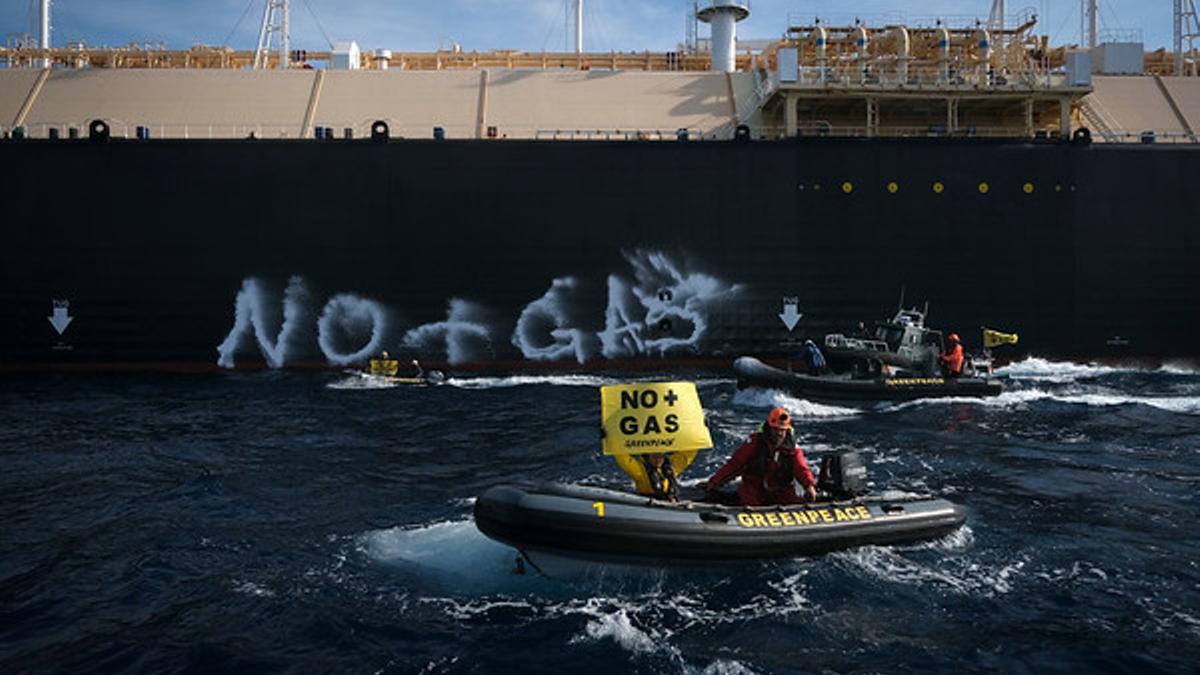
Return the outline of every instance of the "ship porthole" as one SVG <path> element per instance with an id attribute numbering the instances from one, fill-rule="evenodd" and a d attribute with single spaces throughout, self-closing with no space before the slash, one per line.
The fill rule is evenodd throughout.
<path id="1" fill-rule="evenodd" d="M 1035 188 L 1033 184 L 1026 182 L 1023 187 L 1023 191 L 1027 194 L 1032 194 Z"/>
<path id="2" fill-rule="evenodd" d="M 1055 187 L 1055 191 L 1057 192 L 1061 192 L 1062 190 L 1062 186 L 1060 185 L 1056 185 Z"/>
<path id="3" fill-rule="evenodd" d="M 899 188 L 898 184 L 895 182 L 889 182 L 887 186 L 888 192 L 894 194 L 898 192 Z"/>
<path id="4" fill-rule="evenodd" d="M 842 184 L 842 191 L 847 194 L 851 193 L 853 191 L 854 187 L 852 183 L 847 181 Z"/>
<path id="5" fill-rule="evenodd" d="M 979 192 L 982 194 L 987 194 L 990 188 L 987 182 L 981 182 L 978 187 Z"/>
<path id="6" fill-rule="evenodd" d="M 933 188 L 932 188 L 935 193 L 940 194 L 944 192 L 945 188 L 944 184 L 939 181 L 933 183 Z"/>

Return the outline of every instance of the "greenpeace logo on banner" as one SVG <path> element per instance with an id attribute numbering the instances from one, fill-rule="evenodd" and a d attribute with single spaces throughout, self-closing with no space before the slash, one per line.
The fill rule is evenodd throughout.
<path id="1" fill-rule="evenodd" d="M 443 354 L 450 364 L 485 361 L 496 358 L 497 337 L 511 330 L 509 341 L 525 359 L 544 361 L 574 360 L 580 363 L 600 357 L 612 359 L 663 354 L 698 349 L 707 330 L 710 303 L 732 297 L 741 287 L 702 273 L 690 272 L 668 254 L 655 251 L 637 251 L 623 254 L 632 269 L 632 275 L 611 274 L 606 278 L 607 304 L 596 305 L 594 288 L 575 276 L 552 279 L 546 292 L 519 311 L 514 324 L 480 304 L 461 298 L 449 299 L 446 319 L 401 331 L 393 310 L 377 300 L 350 293 L 337 294 L 318 307 L 303 277 L 293 276 L 281 293 L 259 278 L 245 279 L 234 300 L 234 325 L 217 349 L 219 366 L 234 368 L 237 357 L 257 351 L 270 367 L 279 368 L 313 355 L 317 349 L 327 362 L 336 365 L 355 363 L 397 346 Z"/>

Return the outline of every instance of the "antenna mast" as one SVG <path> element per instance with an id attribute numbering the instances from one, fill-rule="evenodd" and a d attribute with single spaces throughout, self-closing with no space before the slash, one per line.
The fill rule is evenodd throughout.
<path id="1" fill-rule="evenodd" d="M 1005 0 L 993 0 L 992 8 L 989 16 L 988 27 L 989 31 L 1005 31 Z M 993 39 L 996 37 L 993 34 Z"/>
<path id="2" fill-rule="evenodd" d="M 1173 46 L 1175 54 L 1175 72 L 1176 76 L 1197 75 L 1197 66 L 1195 50 L 1195 41 L 1200 38 L 1200 17 L 1198 17 L 1194 0 L 1174 0 L 1174 25 Z"/>
<path id="3" fill-rule="evenodd" d="M 269 67 L 272 38 L 273 34 L 278 34 L 279 38 L 278 53 L 279 51 L 278 68 L 283 69 L 289 68 L 290 50 L 289 0 L 266 0 L 254 64 L 254 69 L 265 69 Z"/>
<path id="4" fill-rule="evenodd" d="M 1097 47 L 1097 30 L 1098 4 L 1097 0 L 1081 0 L 1080 26 L 1081 46 L 1092 48 Z"/>
<path id="5" fill-rule="evenodd" d="M 699 9 L 699 0 L 692 0 L 690 13 L 686 16 L 685 39 L 688 53 L 694 54 L 698 53 L 698 27 L 699 21 L 698 17 Z"/>
<path id="6" fill-rule="evenodd" d="M 39 40 L 39 45 L 40 49 L 46 50 L 50 49 L 51 41 L 51 27 L 50 23 L 51 5 L 51 0 L 41 0 L 39 10 L 39 27 L 40 31 Z M 51 67 L 51 62 L 50 58 L 40 59 L 40 67 L 45 68 Z"/>
<path id="7" fill-rule="evenodd" d="M 578 55 L 583 53 L 583 36 L 584 24 L 583 13 L 584 9 L 583 4 L 584 0 L 575 0 L 575 51 Z"/>
<path id="8" fill-rule="evenodd" d="M 1005 0 L 993 0 L 992 6 L 987 25 L 987 29 L 993 44 L 1000 48 L 1003 57 L 1007 64 L 1009 41 L 1004 33 L 1006 24 L 1005 13 Z"/>

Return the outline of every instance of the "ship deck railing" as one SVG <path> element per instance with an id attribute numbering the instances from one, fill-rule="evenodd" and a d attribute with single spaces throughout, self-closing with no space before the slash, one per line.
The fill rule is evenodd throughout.
<path id="1" fill-rule="evenodd" d="M 859 138 L 1023 138 L 1029 137 L 1024 128 L 1008 127 L 995 127 L 966 125 L 949 131 L 944 124 L 909 125 L 881 125 L 871 130 L 865 125 L 835 125 L 822 121 L 799 123 L 797 134 L 801 137 Z M 786 135 L 784 126 L 760 126 L 753 130 L 754 137 L 768 139 L 782 138 Z M 1046 138 L 1057 136 L 1057 130 L 1043 132 Z"/>
<path id="2" fill-rule="evenodd" d="M 666 129 L 537 129 L 532 136 L 536 140 L 625 141 L 666 141 L 689 140 L 723 140 L 729 137 L 728 133 L 719 135 L 711 131 L 707 132 L 701 129 L 690 128 Z"/>
<path id="3" fill-rule="evenodd" d="M 1052 140 L 1061 137 L 1057 129 L 1039 129 L 1031 136 L 1024 128 L 1012 127 L 964 126 L 950 131 L 943 124 L 923 125 L 882 125 L 871 131 L 867 126 L 835 125 L 820 121 L 799 124 L 798 131 L 799 137 L 858 138 L 921 138 L 1020 139 Z M 1194 134 L 1182 131 L 1130 130 L 1118 130 L 1107 133 L 1103 138 L 1093 133 L 1093 140 L 1102 142 L 1132 144 L 1145 144 L 1160 143 L 1175 144 L 1198 143 L 1200 139 Z M 752 138 L 764 140 L 785 138 L 786 134 L 783 126 L 752 126 Z"/>
<path id="4" fill-rule="evenodd" d="M 805 65 L 800 66 L 795 80 L 785 80 L 776 75 L 776 83 L 779 88 L 789 90 L 829 90 L 847 92 L 853 91 L 887 93 L 906 92 L 912 93 L 929 92 L 996 93 L 1011 92 L 1089 90 L 1087 86 L 1079 87 L 1071 84 L 1066 72 L 1023 69 L 1012 71 L 997 69 L 984 71 L 977 67 L 965 68 L 950 68 L 946 73 L 937 65 L 910 65 L 904 71 L 895 62 L 884 69 L 863 70 L 859 64 L 851 63 L 824 67 Z"/>
<path id="5" fill-rule="evenodd" d="M 817 120 L 799 123 L 797 131 L 801 138 L 853 138 L 1012 139 L 1030 138 L 1050 140 L 1060 137 L 1058 130 L 1038 130 L 1031 136 L 1024 128 L 965 125 L 949 131 L 944 124 L 908 125 L 881 125 L 872 130 L 864 125 L 836 125 L 827 121 Z M 223 140 L 239 139 L 296 140 L 301 138 L 291 124 L 222 125 L 136 124 L 108 120 L 111 137 L 120 139 Z M 597 141 L 649 141 L 672 142 L 728 141 L 734 137 L 733 130 L 726 125 L 715 129 L 682 128 L 678 129 L 509 129 L 505 134 L 483 140 Z M 1200 136 L 1188 131 L 1108 129 L 1102 134 L 1093 129 L 1093 141 L 1120 144 L 1200 144 Z M 13 126 L 0 124 L 0 137 L 40 139 L 55 137 L 65 139 L 73 137 L 88 138 L 88 122 L 63 122 Z M 369 124 L 330 128 L 330 140 L 364 139 L 370 137 Z M 785 127 L 776 125 L 748 125 L 752 140 L 778 140 L 786 137 Z M 473 129 L 447 129 L 444 137 L 453 140 L 472 140 L 476 137 Z M 406 136 L 411 139 L 433 139 L 431 128 L 428 133 Z M 404 135 L 393 133 L 391 137 L 398 140 L 405 139 Z"/>

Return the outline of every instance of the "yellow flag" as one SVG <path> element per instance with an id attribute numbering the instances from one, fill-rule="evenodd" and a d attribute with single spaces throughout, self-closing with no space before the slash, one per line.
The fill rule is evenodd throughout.
<path id="1" fill-rule="evenodd" d="M 1006 344 L 1018 344 L 1018 334 L 1008 334 L 985 328 L 983 331 L 983 341 L 985 348 L 991 348 Z"/>
<path id="2" fill-rule="evenodd" d="M 668 382 L 664 383 L 642 383 L 601 387 L 602 424 L 604 433 L 603 453 L 607 455 L 628 455 L 690 451 L 712 447 L 712 440 L 704 419 L 703 410 L 694 384 L 689 382 Z"/>

